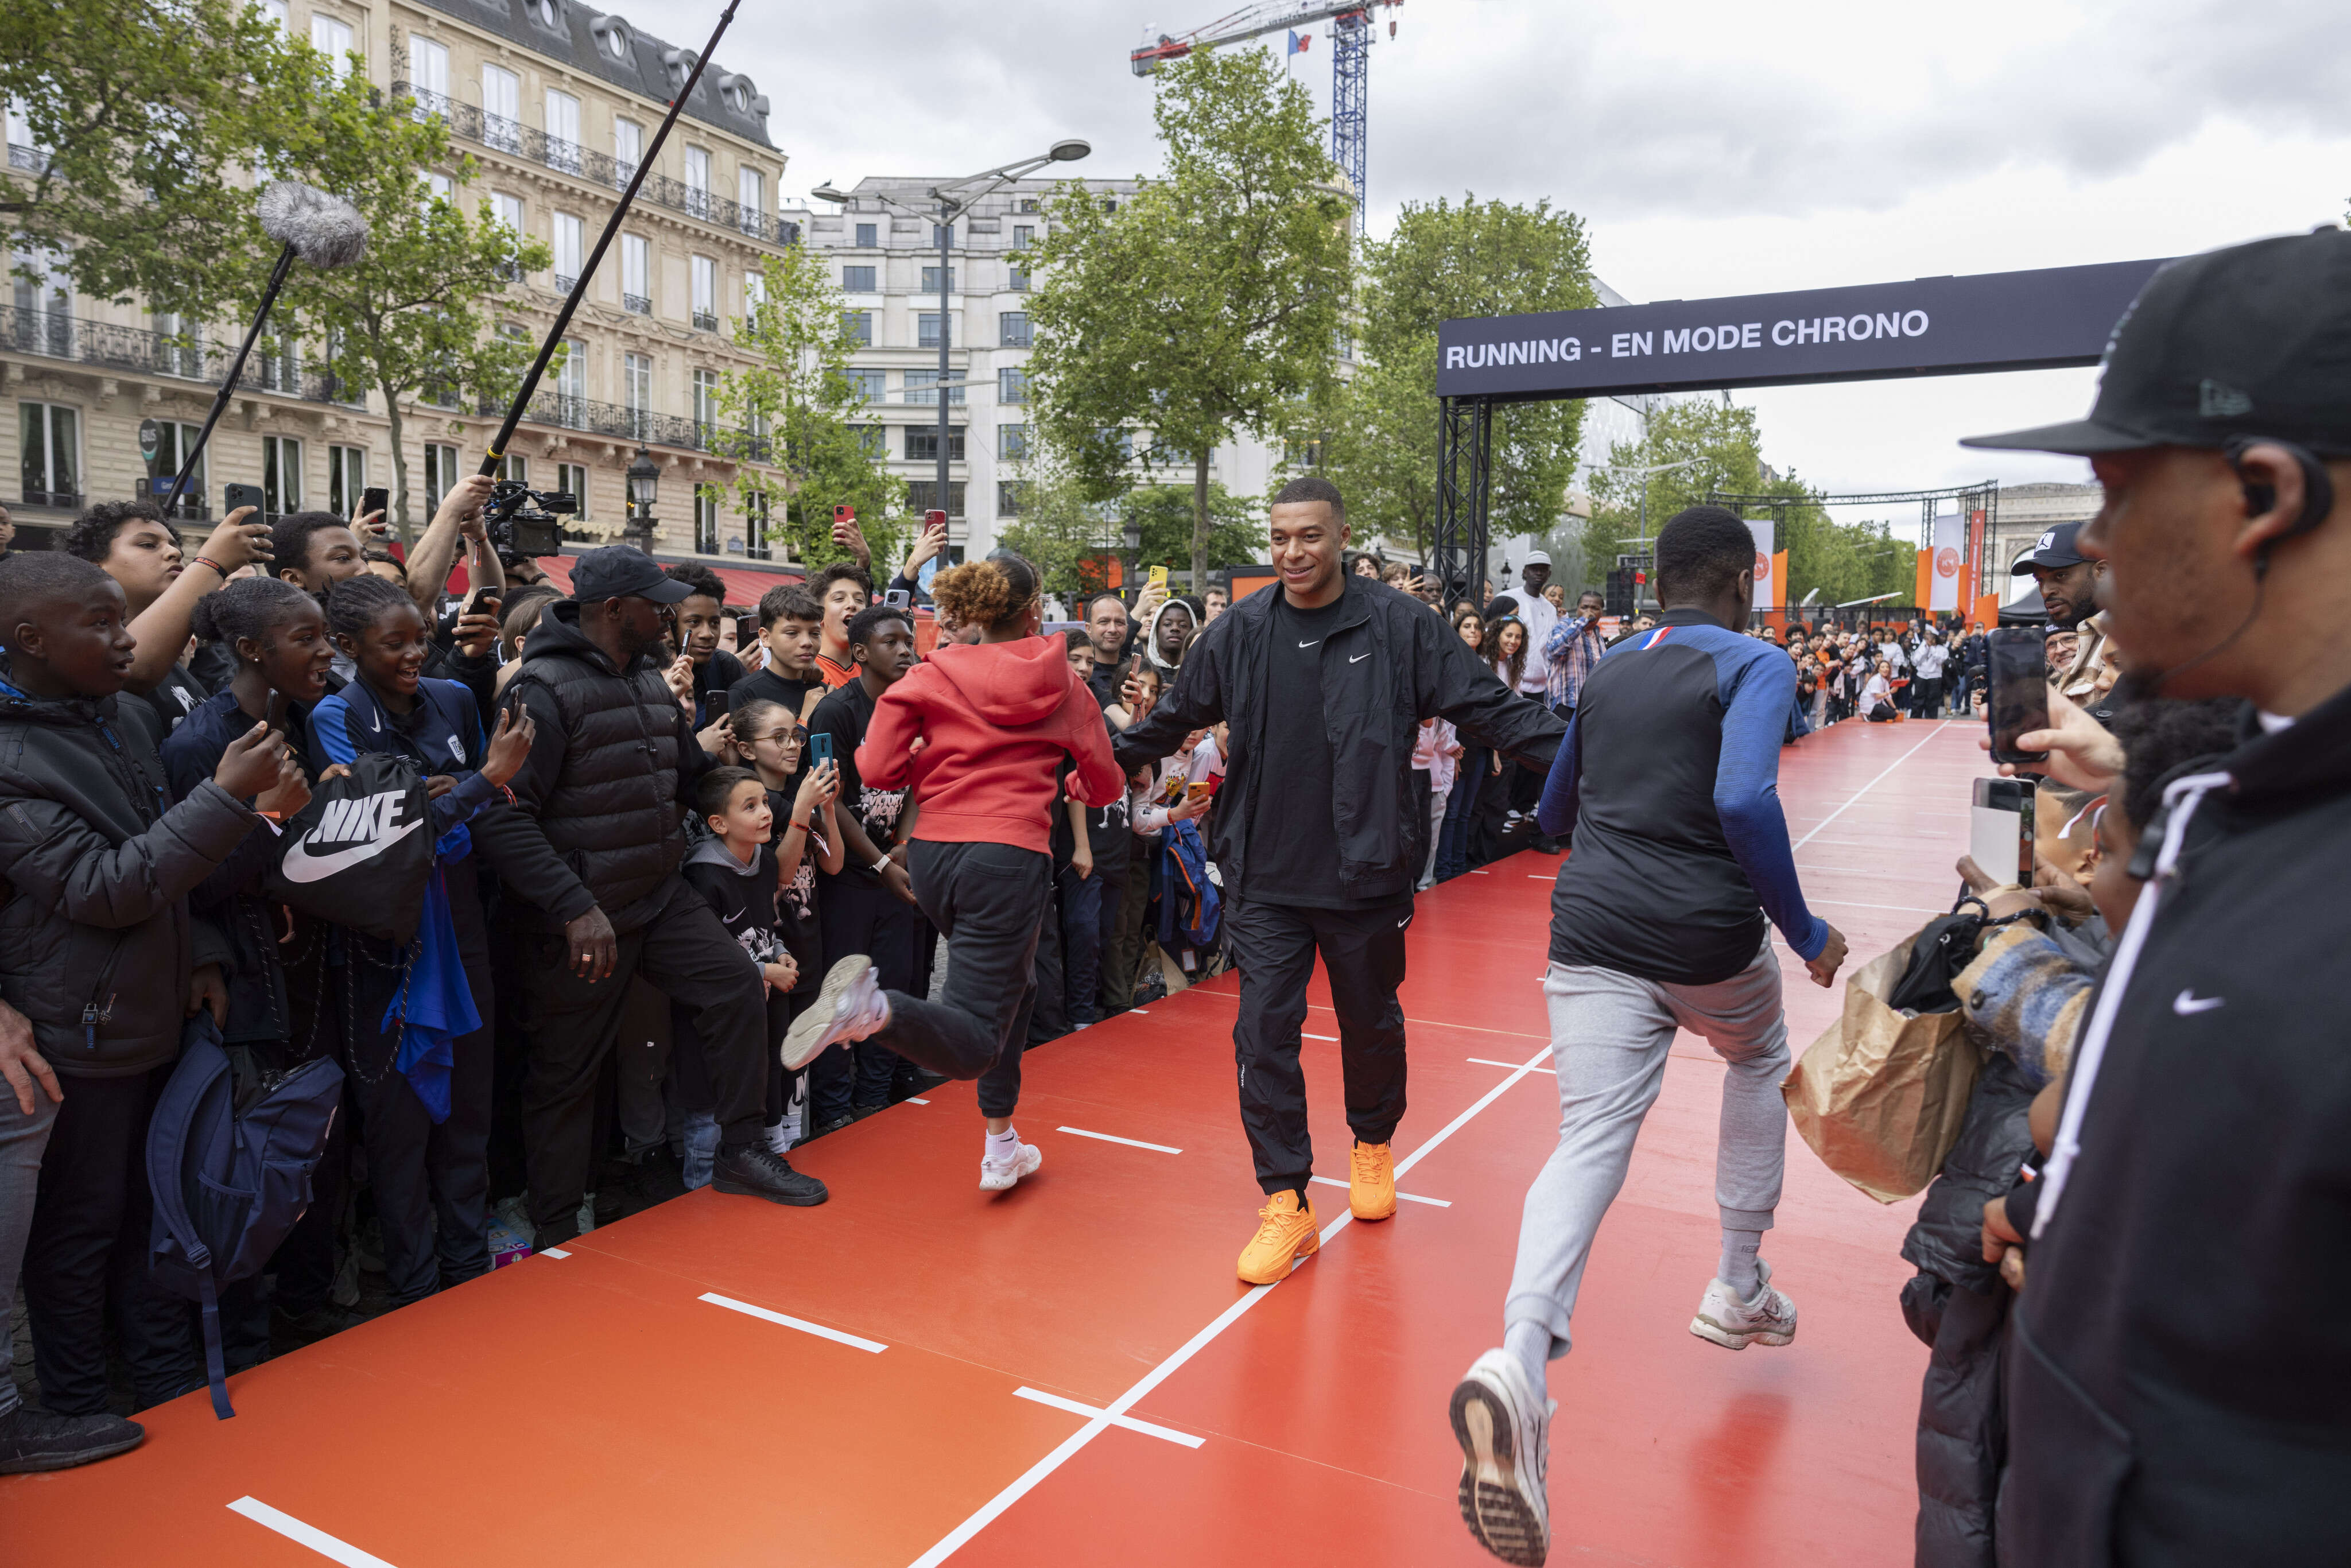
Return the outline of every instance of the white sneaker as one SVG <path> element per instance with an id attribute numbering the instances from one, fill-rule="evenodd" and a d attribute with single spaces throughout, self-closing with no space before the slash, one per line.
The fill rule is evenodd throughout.
<path id="1" fill-rule="evenodd" d="M 1514 1354 L 1498 1347 L 1480 1355 L 1456 1388 L 1450 1401 L 1450 1421 L 1465 1458 L 1458 1488 L 1458 1505 L 1465 1523 L 1480 1544 L 1504 1563 L 1533 1568 L 1546 1562 L 1549 1540 L 1547 1492 L 1548 1425 L 1557 1405 L 1529 1385 L 1524 1367 Z"/>
<path id="2" fill-rule="evenodd" d="M 817 1000 L 790 1023 L 778 1054 L 785 1071 L 797 1071 L 831 1044 L 863 1040 L 888 1024 L 890 1014 L 887 998 L 878 986 L 878 971 L 866 955 L 851 955 L 833 964 L 825 974 Z"/>
<path id="3" fill-rule="evenodd" d="M 1693 1334 L 1736 1352 L 1751 1343 L 1782 1347 L 1792 1342 L 1797 1327 L 1797 1311 L 1788 1297 L 1770 1286 L 1770 1263 L 1758 1259 L 1759 1285 L 1754 1296 L 1742 1301 L 1719 1278 L 1710 1281 L 1689 1330 Z"/>
<path id="4" fill-rule="evenodd" d="M 1002 1191 L 1011 1188 L 1021 1179 L 1036 1173 L 1042 1166 L 1041 1151 L 1016 1139 L 1015 1152 L 1008 1160 L 999 1161 L 987 1157 L 984 1150 L 979 1186 L 982 1191 Z"/>

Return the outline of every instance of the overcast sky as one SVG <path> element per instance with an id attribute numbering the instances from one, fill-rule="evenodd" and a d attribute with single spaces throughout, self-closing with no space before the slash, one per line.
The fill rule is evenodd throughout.
<path id="1" fill-rule="evenodd" d="M 2351 193 L 2351 7 L 2339 0 L 1973 0 L 1968 6 L 1573 0 L 1411 0 L 1383 9 L 1369 73 L 1372 232 L 1385 233 L 1402 203 L 1475 194 L 1569 208 L 1587 220 L 1596 271 L 1635 302 L 2174 255 L 2341 219 Z M 1073 171 L 1110 177 L 1155 172 L 1150 86 L 1126 65 L 1145 27 L 1181 34 L 1221 16 L 1230 0 L 1019 0 L 985 5 L 900 0 L 821 6 L 753 2 L 719 53 L 773 99 L 771 133 L 789 157 L 786 197 L 872 175 L 963 174 L 1082 135 L 1095 153 Z M 1832 492 L 2088 476 L 2079 461 L 1960 451 L 1956 436 L 2077 415 L 2088 408 L 2095 373 L 2085 370 L 1738 392 L 1761 412 L 1767 459 Z M 630 18 L 682 44 L 706 37 L 716 0 L 631 0 Z M 1329 38 L 1289 64 L 1328 110 Z"/>

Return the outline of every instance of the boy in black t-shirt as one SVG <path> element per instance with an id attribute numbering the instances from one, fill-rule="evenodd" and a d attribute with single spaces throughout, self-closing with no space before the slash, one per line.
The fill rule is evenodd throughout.
<path id="1" fill-rule="evenodd" d="M 684 880 L 708 903 L 767 984 L 770 1070 L 768 1139 L 779 1158 L 788 1144 L 778 1145 L 782 1122 L 780 1060 L 774 1051 L 789 1021 L 789 998 L 802 971 L 779 935 L 778 899 L 788 874 L 779 861 L 767 792 L 758 775 L 747 768 L 713 768 L 697 782 L 696 804 L 712 833 L 689 852 L 680 869 Z M 702 1057 L 691 1009 L 673 1003 L 673 1029 L 677 1046 L 672 1059 L 677 1091 L 691 1124 L 707 1120 L 715 1096 L 701 1069 Z M 829 1195 L 821 1181 L 793 1172 L 778 1202 L 805 1207 L 822 1203 Z M 808 830 L 798 820 L 788 832 L 785 852 L 797 862 Z"/>
<path id="2" fill-rule="evenodd" d="M 761 597 L 759 607 L 764 668 L 737 682 L 729 690 L 730 712 L 740 713 L 746 705 L 758 700 L 777 703 L 787 708 L 797 724 L 805 725 L 827 689 L 814 664 L 822 633 L 823 606 L 803 586 L 788 585 L 770 590 Z"/>
<path id="3" fill-rule="evenodd" d="M 1098 1022 L 1104 1012 L 1100 986 L 1103 956 L 1112 940 L 1123 894 L 1134 837 L 1129 825 L 1127 800 L 1123 793 L 1109 805 L 1091 810 L 1073 800 L 1064 802 L 1070 819 L 1081 822 L 1088 853 L 1081 859 L 1074 853 L 1076 831 L 1058 817 L 1055 825 L 1054 852 L 1068 1019 L 1073 1030 Z M 1085 630 L 1073 630 L 1065 634 L 1072 668 L 1081 680 L 1090 680 L 1096 668 L 1092 640 Z"/>

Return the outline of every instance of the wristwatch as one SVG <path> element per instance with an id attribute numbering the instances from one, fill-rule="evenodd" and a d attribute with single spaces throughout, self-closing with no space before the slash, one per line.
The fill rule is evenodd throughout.
<path id="1" fill-rule="evenodd" d="M 891 856 L 885 852 L 878 857 L 868 869 L 872 873 L 879 873 L 891 863 Z"/>

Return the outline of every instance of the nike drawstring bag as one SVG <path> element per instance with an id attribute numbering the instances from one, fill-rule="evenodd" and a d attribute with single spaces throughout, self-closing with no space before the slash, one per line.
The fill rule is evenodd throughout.
<path id="1" fill-rule="evenodd" d="M 416 934 L 434 863 L 434 841 L 428 795 L 422 768 L 413 759 L 391 754 L 361 752 L 349 764 L 350 773 L 318 784 L 308 805 L 284 828 L 276 862 L 266 878 L 266 895 L 296 910 L 405 948 Z"/>

